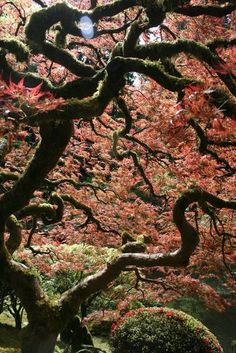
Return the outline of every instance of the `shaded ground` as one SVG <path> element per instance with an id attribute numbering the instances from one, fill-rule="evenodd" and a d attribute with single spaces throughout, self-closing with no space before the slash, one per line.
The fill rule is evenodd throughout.
<path id="1" fill-rule="evenodd" d="M 4 324 L 0 323 L 0 353 L 21 353 L 21 351 L 19 347 L 20 345 L 20 331 L 12 327 L 5 323 Z M 94 345 L 99 348 L 100 348 L 108 353 L 112 353 L 111 352 L 108 342 L 103 338 L 97 337 L 93 337 Z M 64 352 L 61 350 L 56 348 L 55 352 Z"/>
<path id="2" fill-rule="evenodd" d="M 20 353 L 19 344 L 20 340 L 19 337 L 19 331 L 6 325 L 6 326 L 1 324 L 0 327 L 0 353 Z"/>
<path id="3" fill-rule="evenodd" d="M 231 349 L 231 344 L 233 340 L 236 340 L 236 308 L 229 308 L 223 313 L 211 312 L 211 315 L 208 315 L 206 319 L 205 319 L 203 323 L 216 335 L 223 348 L 225 353 L 231 353 L 235 352 Z"/>

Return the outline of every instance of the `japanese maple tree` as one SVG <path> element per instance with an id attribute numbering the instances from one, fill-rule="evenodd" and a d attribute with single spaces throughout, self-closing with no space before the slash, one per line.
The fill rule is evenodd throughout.
<path id="1" fill-rule="evenodd" d="M 223 309 L 228 304 L 209 283 L 212 278 L 223 286 L 231 299 L 235 289 L 235 230 L 234 215 L 236 207 L 235 192 L 235 116 L 236 72 L 235 1 L 164 0 L 66 1 L 17 0 L 0 2 L 1 33 L 0 40 L 0 116 L 1 132 L 0 145 L 1 179 L 0 218 L 0 280 L 14 290 L 26 310 L 29 323 L 22 336 L 22 353 L 53 353 L 57 336 L 77 313 L 81 304 L 91 295 L 112 286 L 113 281 L 124 271 L 130 271 L 136 276 L 135 287 L 142 283 L 155 291 L 164 302 L 179 295 L 198 293 L 208 305 Z M 44 291 L 34 271 L 35 266 L 45 273 L 54 274 L 58 266 L 65 270 L 69 267 L 84 274 L 83 279 L 62 294 L 58 300 L 51 300 Z M 75 252 L 69 254 L 62 249 L 65 243 L 69 245 L 86 243 L 101 249 L 101 257 L 87 266 L 83 252 L 75 247 Z M 110 248 L 118 250 L 109 253 Z"/>

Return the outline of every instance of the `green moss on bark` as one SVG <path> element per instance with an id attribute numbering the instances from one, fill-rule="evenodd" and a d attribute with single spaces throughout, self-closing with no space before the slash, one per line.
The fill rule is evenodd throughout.
<path id="1" fill-rule="evenodd" d="M 5 49 L 16 56 L 17 60 L 21 62 L 27 61 L 29 56 L 29 51 L 28 47 L 21 42 L 21 41 L 16 38 L 8 37 L 10 38 L 6 38 L 0 39 L 0 47 Z"/>

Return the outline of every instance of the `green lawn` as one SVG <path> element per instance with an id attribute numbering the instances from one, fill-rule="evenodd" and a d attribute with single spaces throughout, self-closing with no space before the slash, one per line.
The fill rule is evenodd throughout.
<path id="1" fill-rule="evenodd" d="M 111 353 L 111 349 L 107 340 L 102 337 L 93 337 L 94 346 L 101 349 L 102 350 L 108 352 L 106 353 Z"/>

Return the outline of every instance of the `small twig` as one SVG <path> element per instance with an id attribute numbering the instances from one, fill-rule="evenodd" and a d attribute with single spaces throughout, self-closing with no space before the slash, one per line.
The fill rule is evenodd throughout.
<path id="1" fill-rule="evenodd" d="M 34 234 L 37 227 L 37 217 L 33 217 L 32 220 L 32 227 L 29 234 L 27 242 L 25 247 L 28 248 L 30 248 L 33 235 Z"/>

